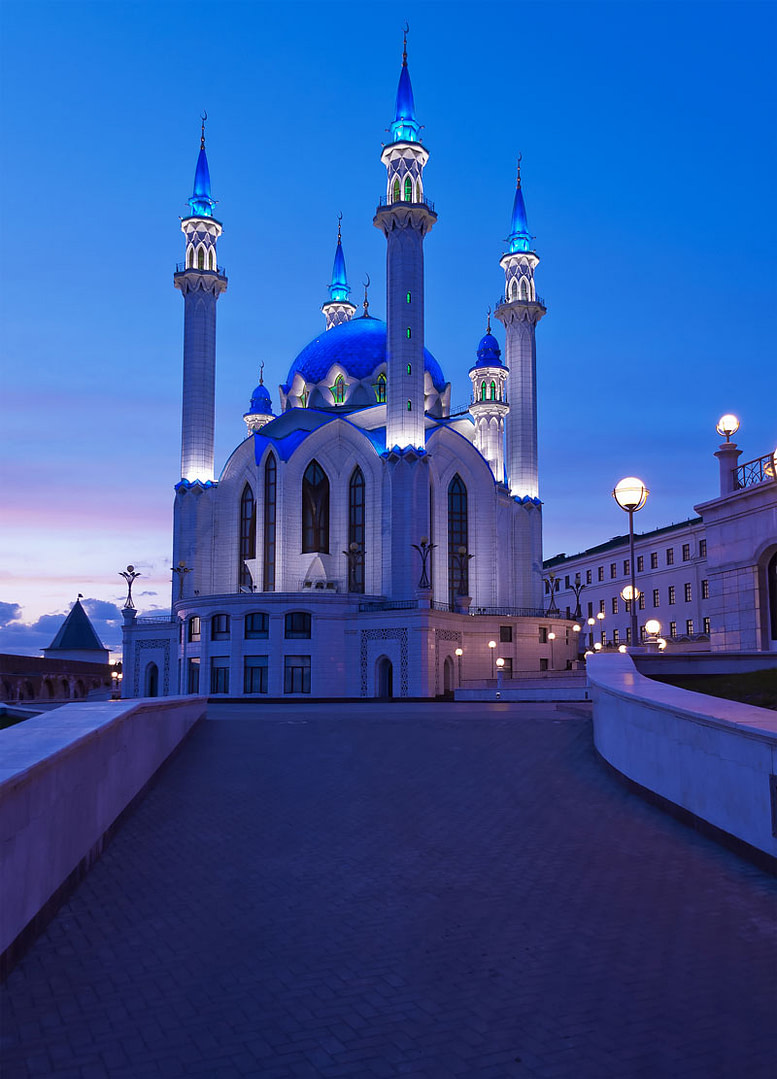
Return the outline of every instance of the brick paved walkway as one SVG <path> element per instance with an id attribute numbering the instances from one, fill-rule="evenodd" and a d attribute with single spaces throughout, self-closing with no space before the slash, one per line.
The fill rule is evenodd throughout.
<path id="1" fill-rule="evenodd" d="M 776 881 L 633 796 L 596 763 L 589 720 L 565 716 L 544 705 L 308 706 L 297 709 L 214 707 L 111 843 L 102 859 L 9 979 L 3 999 L 3 1079 L 34 1075 L 139 1079 L 146 1076 L 494 1077 L 498 1079 L 774 1079 L 777 974 Z"/>

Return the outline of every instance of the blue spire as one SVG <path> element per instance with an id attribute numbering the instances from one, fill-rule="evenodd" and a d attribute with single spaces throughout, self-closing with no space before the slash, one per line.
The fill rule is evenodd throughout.
<path id="1" fill-rule="evenodd" d="M 509 252 L 527 251 L 531 249 L 531 237 L 528 230 L 527 216 L 521 186 L 520 165 L 521 159 L 519 155 L 517 170 L 517 183 L 512 215 L 511 232 L 508 238 Z"/>
<path id="2" fill-rule="evenodd" d="M 407 34 L 408 30 L 407 24 L 404 31 L 403 48 L 403 61 L 397 91 L 395 110 L 395 118 L 390 129 L 392 141 L 418 142 L 420 128 L 415 117 L 415 108 L 412 87 L 407 62 Z"/>
<path id="3" fill-rule="evenodd" d="M 215 203 L 211 196 L 211 191 L 209 170 L 205 148 L 205 121 L 207 117 L 207 112 L 202 116 L 201 144 L 196 167 L 193 192 L 192 197 L 188 201 L 191 211 L 191 216 L 200 217 L 212 217 Z"/>
<path id="4" fill-rule="evenodd" d="M 338 218 L 338 236 L 329 291 L 331 301 L 347 301 L 350 290 L 347 280 L 345 263 L 341 240 L 341 225 L 342 213 Z"/>

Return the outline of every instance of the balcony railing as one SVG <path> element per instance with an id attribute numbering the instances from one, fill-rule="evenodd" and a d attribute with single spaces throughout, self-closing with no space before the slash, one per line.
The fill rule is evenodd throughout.
<path id="1" fill-rule="evenodd" d="M 412 599 L 406 600 L 383 600 L 360 603 L 358 608 L 359 612 L 373 612 L 389 610 L 399 610 L 416 609 L 419 601 Z"/>
<path id="2" fill-rule="evenodd" d="M 225 267 L 217 265 L 216 270 L 202 267 L 189 266 L 184 262 L 176 264 L 176 273 L 181 273 L 190 270 L 203 273 L 213 273 L 223 277 L 227 276 Z"/>
<path id="3" fill-rule="evenodd" d="M 538 295 L 533 299 L 517 298 L 508 302 L 503 294 L 497 299 L 495 307 L 497 308 L 507 302 L 526 303 L 524 304 L 535 303 L 545 307 L 545 303 L 544 298 Z"/>
<path id="4" fill-rule="evenodd" d="M 777 478 L 777 449 L 774 452 L 738 466 L 734 471 L 736 488 L 743 488 Z"/>
<path id="5" fill-rule="evenodd" d="M 379 207 L 407 206 L 411 208 L 421 206 L 426 207 L 430 212 L 435 213 L 434 203 L 430 200 L 424 197 L 420 202 L 401 200 L 389 200 L 387 196 L 381 196 L 379 200 Z"/>
<path id="6" fill-rule="evenodd" d="M 152 624 L 159 625 L 163 624 L 168 625 L 174 624 L 175 620 L 168 616 L 145 616 L 135 618 L 135 624 L 140 625 L 148 625 Z"/>

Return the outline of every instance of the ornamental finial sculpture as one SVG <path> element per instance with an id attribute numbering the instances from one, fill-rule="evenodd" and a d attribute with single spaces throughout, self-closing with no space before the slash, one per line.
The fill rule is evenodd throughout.
<path id="1" fill-rule="evenodd" d="M 201 149 L 204 150 L 205 148 L 205 123 L 207 119 L 207 113 L 208 112 L 204 111 L 201 118 Z"/>
<path id="2" fill-rule="evenodd" d="M 185 561 L 180 561 L 176 567 L 172 567 L 172 573 L 177 575 L 179 583 L 179 592 L 178 599 L 179 601 L 183 599 L 183 592 L 186 573 L 187 574 L 193 571 L 191 567 L 187 567 Z"/>
<path id="3" fill-rule="evenodd" d="M 431 588 L 431 582 L 428 573 L 428 562 L 431 552 L 437 545 L 429 542 L 428 537 L 423 536 L 420 541 L 420 544 L 412 544 L 411 546 L 420 553 L 421 561 L 421 575 L 417 588 L 427 590 Z"/>
<path id="4" fill-rule="evenodd" d="M 119 575 L 123 577 L 127 583 L 128 589 L 127 598 L 122 609 L 129 610 L 135 610 L 135 605 L 132 598 L 132 585 L 135 579 L 142 574 L 136 571 L 133 565 L 128 565 L 125 571 L 119 571 Z"/>

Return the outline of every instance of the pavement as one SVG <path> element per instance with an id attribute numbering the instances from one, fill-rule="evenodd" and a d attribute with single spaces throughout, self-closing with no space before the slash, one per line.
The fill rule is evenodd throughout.
<path id="1" fill-rule="evenodd" d="M 185 1076 L 228 1077 L 490 1077 L 506 1079 L 774 1079 L 777 1050 L 777 880 L 630 793 L 594 756 L 589 718 L 548 705 L 351 703 L 342 704 L 214 706 L 118 831 L 106 852 L 10 976 L 1 996 L 3 1079 L 33 1076 L 127 1079 Z"/>

